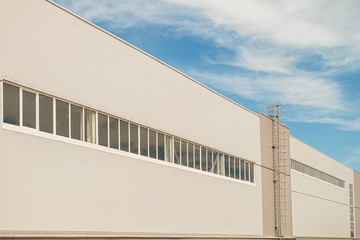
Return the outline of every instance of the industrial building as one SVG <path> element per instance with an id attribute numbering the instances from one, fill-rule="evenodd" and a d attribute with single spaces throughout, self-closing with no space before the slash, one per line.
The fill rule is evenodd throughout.
<path id="1" fill-rule="evenodd" d="M 134 238 L 169 239 L 268 239 L 280 238 L 299 239 L 355 239 L 360 233 L 360 174 L 290 135 L 289 130 L 282 122 L 284 108 L 280 105 L 266 106 L 263 113 L 254 113 L 148 54 L 49 0 L 0 0 L 0 203 L 0 238 L 65 239 L 130 239 Z"/>

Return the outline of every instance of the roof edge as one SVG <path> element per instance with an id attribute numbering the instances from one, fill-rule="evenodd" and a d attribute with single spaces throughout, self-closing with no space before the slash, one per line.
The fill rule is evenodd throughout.
<path id="1" fill-rule="evenodd" d="M 353 170 L 355 172 L 360 173 L 356 170 L 346 165 L 345 163 L 341 162 L 338 160 L 324 153 L 312 146 L 299 139 L 295 137 L 290 135 L 290 138 L 292 138 L 300 142 L 316 151 L 322 154 L 336 162 L 341 164 L 349 169 Z"/>
<path id="2" fill-rule="evenodd" d="M 258 114 L 250 110 L 236 102 L 232 100 L 217 92 L 211 88 L 196 80 L 177 69 L 169 65 L 153 56 L 146 52 L 140 49 L 117 36 L 89 21 L 74 13 L 62 6 L 52 0 L 44 0 L 46 1 L 61 9 L 66 12 L 82 21 L 99 30 L 108 35 L 125 44 L 141 53 L 165 66 L 178 73 L 190 80 L 196 83 L 210 91 L 230 102 L 256 116 L 258 116 Z"/>

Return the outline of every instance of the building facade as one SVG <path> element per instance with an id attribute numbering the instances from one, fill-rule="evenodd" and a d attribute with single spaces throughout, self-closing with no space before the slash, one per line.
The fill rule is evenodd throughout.
<path id="1" fill-rule="evenodd" d="M 135 47 L 48 0 L 0 0 L 0 92 L 1 96 L 0 163 L 0 238 L 168 238 L 251 239 L 284 237 L 289 238 L 354 238 L 359 234 L 360 174 L 289 135 L 289 129 L 267 115 L 254 113 Z"/>

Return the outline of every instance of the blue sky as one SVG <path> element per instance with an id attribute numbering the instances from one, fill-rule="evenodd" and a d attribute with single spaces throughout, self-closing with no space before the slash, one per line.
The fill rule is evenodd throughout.
<path id="1" fill-rule="evenodd" d="M 246 0 L 146 0 L 55 0 L 61 5 L 190 76 L 255 112 L 261 111 L 263 105 L 275 103 L 287 104 L 287 124 L 290 128 L 291 135 L 360 172 L 360 1 L 312 0 L 295 1 L 291 0 L 268 1 Z"/>

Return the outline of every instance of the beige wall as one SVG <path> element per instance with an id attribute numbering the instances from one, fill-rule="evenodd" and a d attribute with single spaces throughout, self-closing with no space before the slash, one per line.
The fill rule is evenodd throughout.
<path id="1" fill-rule="evenodd" d="M 340 179 L 345 181 L 345 189 L 293 170 L 291 172 L 291 182 L 293 214 L 293 233 L 295 237 L 299 236 L 304 237 L 337 237 L 339 238 L 350 237 L 350 221 L 349 198 L 349 183 L 353 184 L 353 170 L 300 141 L 295 138 L 291 137 L 290 142 L 291 158 Z"/>
<path id="2" fill-rule="evenodd" d="M 0 149 L 1 153 L 0 164 L 0 232 L 16 235 L 19 230 L 25 232 L 36 231 L 61 232 L 88 232 L 118 233 L 122 234 L 133 233 L 138 236 L 147 233 L 165 235 L 238 235 L 262 235 L 261 188 L 259 169 L 257 167 L 255 181 L 259 182 L 259 186 L 226 180 L 176 167 L 155 163 L 63 142 L 56 139 L 49 139 L 2 129 L 0 133 Z"/>
<path id="3" fill-rule="evenodd" d="M 111 153 L 94 149 L 94 145 L 87 147 L 62 141 L 60 137 L 46 138 L 2 129 L 0 131 L 0 194 L 0 230 L 12 235 L 17 231 L 45 231 L 56 232 L 73 231 L 113 233 L 133 233 L 144 236 L 144 233 L 172 235 L 176 234 L 183 235 L 262 235 L 261 171 L 259 167 L 255 166 L 255 185 L 237 182 L 164 164 L 149 162 L 138 156 L 129 156 L 123 153 Z M 200 85 L 161 63 L 94 27 L 45 0 L 0 0 L 0 77 L 78 103 L 187 139 L 260 164 L 260 138 L 259 117 Z"/>
<path id="4" fill-rule="evenodd" d="M 20 83 L 75 102 L 83 104 L 126 119 L 220 150 L 259 163 L 260 157 L 259 119 L 257 115 L 248 111 L 200 85 L 125 43 L 105 33 L 45 0 L 1 0 L 0 11 L 0 77 Z"/>

